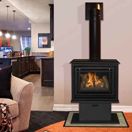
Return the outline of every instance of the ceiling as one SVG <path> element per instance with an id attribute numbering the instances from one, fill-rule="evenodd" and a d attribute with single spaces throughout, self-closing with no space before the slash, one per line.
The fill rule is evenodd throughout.
<path id="1" fill-rule="evenodd" d="M 54 2 L 52 1 L 54 0 L 1 0 L 0 5 L 0 29 L 11 30 L 22 31 L 26 31 L 29 26 L 30 28 L 30 24 L 31 22 L 38 23 L 49 23 L 50 21 L 50 11 L 49 4 Z M 14 25 L 13 18 L 13 14 L 12 10 L 16 9 L 14 10 L 16 10 L 15 20 L 15 24 Z M 8 5 L 10 6 L 8 10 L 9 17 L 9 21 L 7 23 L 7 10 L 6 6 Z"/>

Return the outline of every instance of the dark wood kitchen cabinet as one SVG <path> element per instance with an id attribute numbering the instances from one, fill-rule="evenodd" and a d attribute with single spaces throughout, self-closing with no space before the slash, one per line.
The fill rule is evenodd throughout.
<path id="1" fill-rule="evenodd" d="M 17 57 L 17 58 L 12 60 L 12 73 L 13 75 L 21 78 L 31 73 L 39 73 L 40 71 L 40 69 L 35 62 L 35 56 L 25 56 L 23 57 Z"/>
<path id="2" fill-rule="evenodd" d="M 26 57 L 19 57 L 13 60 L 12 61 L 12 73 L 13 75 L 21 78 L 28 74 L 29 72 L 29 67 L 30 69 L 29 64 L 29 57 L 28 56 Z"/>
<path id="3" fill-rule="evenodd" d="M 36 56 L 17 56 L 19 57 L 14 57 L 0 58 L 0 68 L 7 67 L 5 66 L 12 65 L 12 75 L 14 75 L 14 76 L 22 78 L 27 75 L 31 73 L 40 73 L 40 68 L 37 64 Z"/>
<path id="4" fill-rule="evenodd" d="M 54 40 L 54 4 L 49 4 L 50 8 L 50 28 L 51 40 Z"/>
<path id="5" fill-rule="evenodd" d="M 41 61 L 41 71 L 42 69 L 41 74 L 41 82 L 42 86 L 44 86 L 53 87 L 54 85 L 54 58 L 42 58 Z"/>
<path id="6" fill-rule="evenodd" d="M 35 56 L 30 56 L 29 60 L 30 62 L 30 73 L 40 73 L 40 70 L 39 66 L 38 66 L 36 61 L 37 61 Z"/>

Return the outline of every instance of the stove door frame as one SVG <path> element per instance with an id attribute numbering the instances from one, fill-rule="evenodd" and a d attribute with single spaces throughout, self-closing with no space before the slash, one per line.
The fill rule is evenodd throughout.
<path id="1" fill-rule="evenodd" d="M 105 61 L 93 62 L 86 60 L 74 60 L 71 62 L 72 70 L 72 98 L 71 102 L 86 101 L 106 101 L 115 102 L 119 102 L 118 97 L 118 66 L 119 62 L 117 61 Z M 96 92 L 84 92 L 80 91 L 80 83 L 79 85 L 80 79 L 79 81 L 80 75 L 80 71 L 84 68 L 90 70 L 94 69 L 98 70 L 105 69 L 107 71 L 109 71 L 110 70 L 112 78 L 111 79 L 110 92 L 100 92 L 102 93 Z"/>

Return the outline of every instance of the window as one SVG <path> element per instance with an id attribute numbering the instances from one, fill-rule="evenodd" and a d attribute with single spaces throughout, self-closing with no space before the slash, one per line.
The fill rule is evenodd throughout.
<path id="1" fill-rule="evenodd" d="M 23 50 L 27 47 L 31 47 L 31 36 L 21 36 L 20 39 L 21 46 L 21 50 Z"/>

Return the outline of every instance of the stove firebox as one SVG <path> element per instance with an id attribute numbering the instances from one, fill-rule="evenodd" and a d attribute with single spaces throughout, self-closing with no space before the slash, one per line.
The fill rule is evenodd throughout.
<path id="1" fill-rule="evenodd" d="M 114 102 L 118 102 L 118 66 L 119 62 L 116 60 L 108 60 L 92 61 L 85 59 L 76 59 L 71 62 L 72 66 L 72 102 L 85 101 L 105 101 Z"/>
<path id="2" fill-rule="evenodd" d="M 89 20 L 89 33 L 90 37 L 89 44 L 89 59 L 75 59 L 71 61 L 72 75 L 72 98 L 71 102 L 79 102 L 79 120 L 83 122 L 95 122 L 110 121 L 111 119 L 111 103 L 115 102 L 119 102 L 118 97 L 118 67 L 119 63 L 117 60 L 113 59 L 101 59 L 101 35 L 100 31 L 101 27 L 101 20 L 103 20 L 103 3 L 86 3 L 85 6 L 86 20 Z"/>

